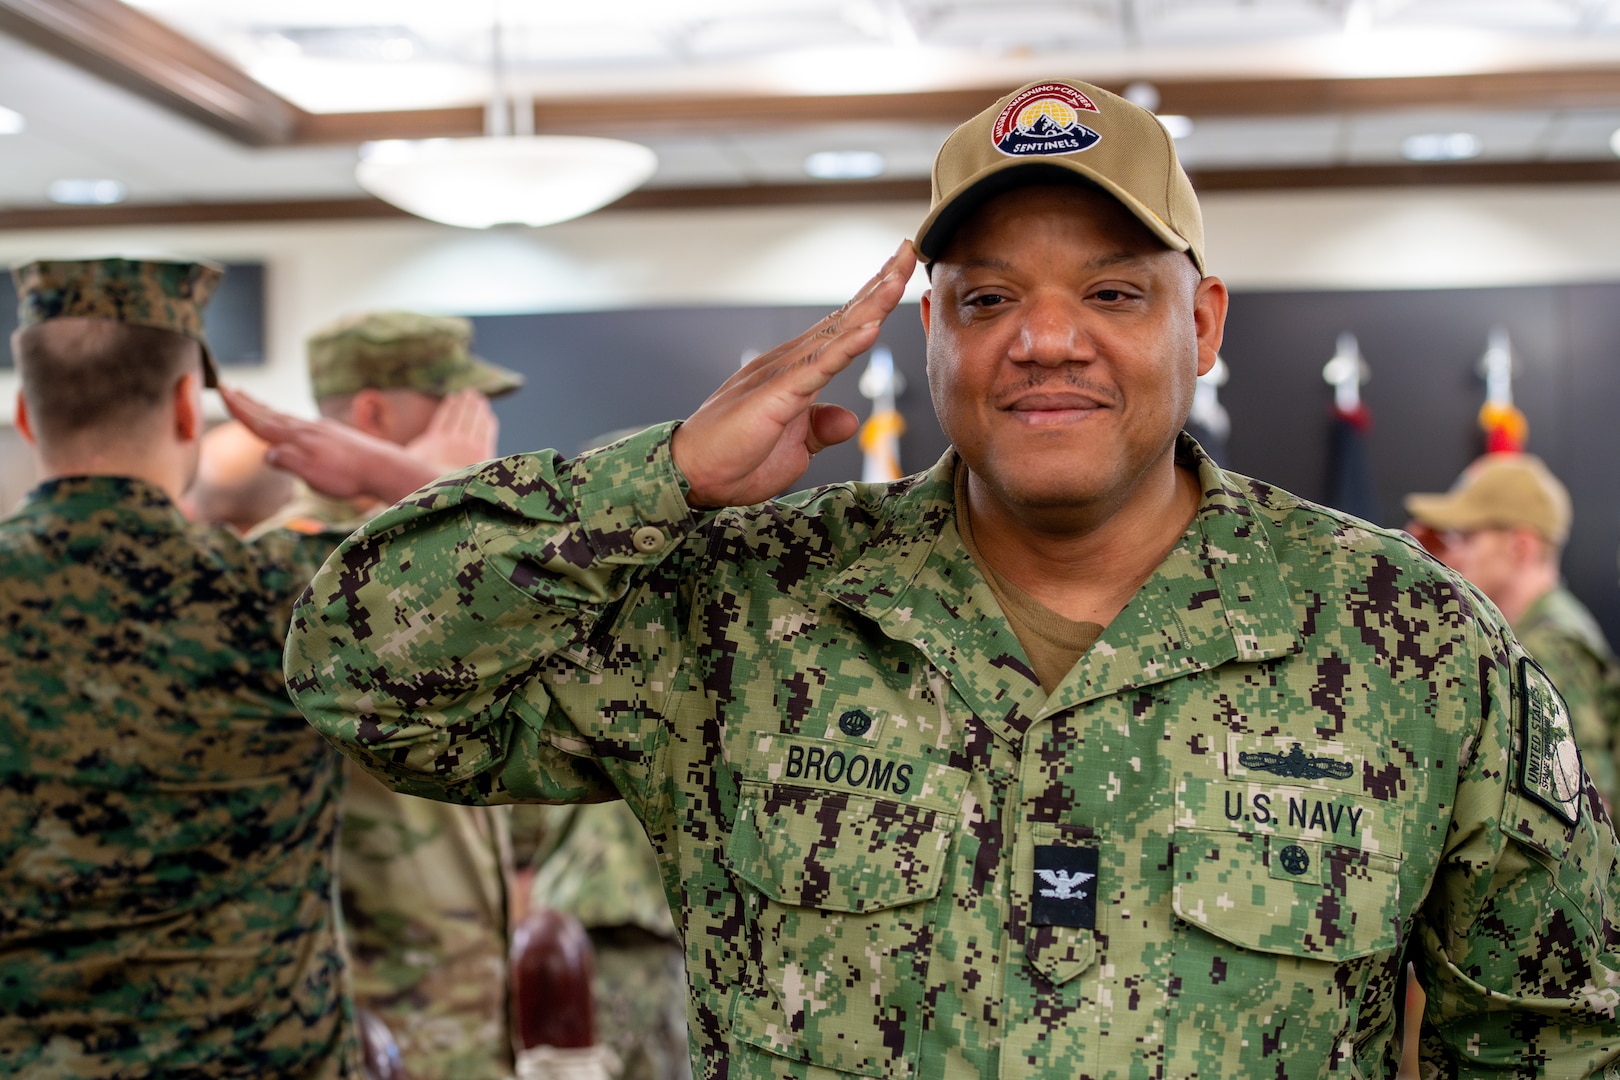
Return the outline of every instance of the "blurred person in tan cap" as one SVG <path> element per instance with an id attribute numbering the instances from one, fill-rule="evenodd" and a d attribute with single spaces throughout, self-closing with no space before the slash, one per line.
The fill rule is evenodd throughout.
<path id="1" fill-rule="evenodd" d="M 1019 87 L 952 132 L 935 159 L 932 207 L 918 230 L 844 308 L 743 366 L 693 413 L 571 458 L 550 449 L 502 458 L 372 522 L 332 556 L 300 606 L 287 651 L 289 686 L 311 722 L 384 783 L 416 795 L 473 803 L 625 799 L 651 838 L 686 954 L 694 1072 L 707 1077 L 1312 1077 L 1395 1073 L 1403 966 L 1410 956 L 1429 994 L 1426 1074 L 1588 1076 L 1620 1055 L 1617 841 L 1569 737 L 1567 713 L 1491 604 L 1407 538 L 1221 468 L 1183 433 L 1199 375 L 1216 363 L 1229 297 L 1208 262 L 1197 197 L 1158 118 L 1099 86 L 1058 78 Z M 931 469 L 892 483 L 850 482 L 781 497 L 818 450 L 856 435 L 858 417 L 817 398 L 881 333 L 921 255 L 930 265 L 922 307 L 932 404 L 952 447 Z"/>
<path id="2" fill-rule="evenodd" d="M 350 768 L 344 797 L 340 892 L 356 1002 L 387 1023 L 412 1080 L 492 1080 L 513 1075 L 517 1055 L 510 1009 L 508 897 L 515 875 L 508 808 L 455 806 L 396 794 L 359 769 Z M 435 421 L 454 426 L 462 412 L 488 413 L 488 399 L 517 390 L 523 378 L 471 354 L 472 327 L 466 319 L 398 311 L 380 311 L 345 317 L 312 333 L 306 344 L 310 382 L 321 415 L 401 446 L 411 446 Z M 326 498 L 304 490 L 272 522 L 298 531 L 358 526 L 381 507 L 376 502 Z M 443 467 L 463 466 L 495 455 L 494 427 L 485 446 Z"/>
<path id="3" fill-rule="evenodd" d="M 1492 453 L 1477 459 L 1461 474 L 1449 492 L 1408 494 L 1404 505 L 1414 522 L 1438 533 L 1437 557 L 1471 581 L 1500 609 L 1529 655 L 1550 677 L 1569 708 L 1585 766 L 1611 807 L 1617 795 L 1616 729 L 1620 724 L 1620 665 L 1592 613 L 1563 584 L 1560 559 L 1572 524 L 1572 503 L 1567 489 L 1537 456 L 1519 453 Z"/>
<path id="4" fill-rule="evenodd" d="M 201 316 L 221 271 L 210 263 L 108 258 L 33 262 L 15 269 L 21 323 L 11 342 L 21 380 L 16 423 L 33 450 L 41 480 L 16 511 L 0 519 L 0 1074 L 21 1076 L 349 1078 L 360 1067 L 336 916 L 335 864 L 340 760 L 287 699 L 280 657 L 293 601 L 342 534 L 268 533 L 255 543 L 183 518 L 176 504 L 197 470 L 205 387 L 218 384 Z M 396 500 L 438 473 L 394 446 L 331 423 L 296 421 L 221 388 L 231 409 L 254 416 L 281 461 L 332 492 Z"/>

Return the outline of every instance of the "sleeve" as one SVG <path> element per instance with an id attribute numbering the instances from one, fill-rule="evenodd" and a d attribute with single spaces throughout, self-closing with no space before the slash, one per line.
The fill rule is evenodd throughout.
<path id="1" fill-rule="evenodd" d="M 498 459 L 443 479 L 373 519 L 334 551 L 295 610 L 285 657 L 289 691 L 310 722 L 356 762 L 397 791 L 443 800 L 470 803 L 598 800 L 622 793 L 629 767 L 648 758 L 635 743 L 658 735 L 635 644 L 600 646 L 592 639 L 637 587 L 646 595 L 637 612 L 643 628 L 676 627 L 681 584 L 693 576 L 686 541 L 697 527 L 670 452 L 670 423 L 570 461 L 546 451 Z M 601 767 L 602 746 L 593 736 L 607 724 L 624 750 L 611 756 L 621 773 L 611 778 Z M 650 633 L 650 663 L 678 664 L 678 647 Z"/>
<path id="2" fill-rule="evenodd" d="M 1571 634 L 1533 630 L 1521 636 L 1521 643 L 1538 665 L 1550 676 L 1568 707 L 1575 739 L 1585 766 L 1599 792 L 1609 801 L 1615 797 L 1617 789 L 1612 727 L 1610 674 L 1603 659 Z"/>
<path id="3" fill-rule="evenodd" d="M 1505 633 L 1477 653 L 1483 718 L 1477 739 L 1462 751 L 1457 799 L 1438 872 L 1417 931 L 1418 969 L 1427 996 L 1423 1045 L 1424 1075 L 1466 1076 L 1579 1077 L 1598 1074 L 1620 1056 L 1620 935 L 1613 920 L 1620 905 L 1614 832 L 1575 749 L 1569 716 L 1550 681 Z"/>

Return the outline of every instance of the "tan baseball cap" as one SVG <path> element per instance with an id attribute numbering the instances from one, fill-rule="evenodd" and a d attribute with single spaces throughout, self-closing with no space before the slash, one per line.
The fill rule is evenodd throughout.
<path id="1" fill-rule="evenodd" d="M 195 339 L 201 345 L 205 385 L 217 386 L 217 371 L 204 334 L 203 309 L 225 272 L 221 266 L 204 262 L 129 259 L 114 257 L 83 260 L 42 260 L 19 266 L 12 271 L 19 300 L 19 325 L 26 326 L 58 318 L 91 318 L 168 330 Z"/>
<path id="2" fill-rule="evenodd" d="M 318 330 L 306 343 L 312 393 L 318 399 L 370 389 L 411 388 L 440 397 L 464 389 L 475 389 L 492 398 L 521 387 L 524 376 L 474 356 L 470 351 L 473 329 L 468 319 L 397 311 L 382 311 L 347 317 Z"/>
<path id="3" fill-rule="evenodd" d="M 1562 545 L 1567 538 L 1573 517 L 1569 492 L 1537 456 L 1518 453 L 1491 453 L 1477 460 L 1464 471 L 1448 493 L 1413 493 L 1403 501 L 1407 512 L 1416 520 L 1438 530 L 1468 531 L 1483 528 L 1529 527 L 1553 544 Z"/>
<path id="4" fill-rule="evenodd" d="M 1205 272 L 1203 227 L 1196 193 L 1178 161 L 1171 136 L 1153 113 L 1098 87 L 1074 80 L 1049 80 L 1029 84 L 1004 97 L 950 134 L 934 160 L 931 210 L 916 234 L 915 247 L 924 262 L 937 258 L 958 226 L 984 201 L 1012 187 L 1081 177 L 1113 195 L 1171 249 L 1188 252 L 1201 274 Z"/>

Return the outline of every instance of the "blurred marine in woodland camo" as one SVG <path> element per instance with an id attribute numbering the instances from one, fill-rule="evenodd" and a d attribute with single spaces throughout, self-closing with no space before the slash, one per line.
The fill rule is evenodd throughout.
<path id="1" fill-rule="evenodd" d="M 813 403 L 824 385 L 871 345 L 914 268 L 905 246 L 841 312 L 747 365 L 690 417 L 570 460 L 548 451 L 512 456 L 447 479 L 381 515 L 333 555 L 298 608 L 288 648 L 289 687 L 312 722 L 388 785 L 427 797 L 476 802 L 624 798 L 652 837 L 686 951 L 695 1068 L 706 1077 L 1297 1077 L 1393 1075 L 1402 967 L 1410 957 L 1428 994 L 1424 1061 L 1440 1075 L 1578 1076 L 1601 1072 L 1620 1052 L 1614 832 L 1580 766 L 1563 701 L 1479 594 L 1404 538 L 1219 468 L 1178 430 L 1219 346 L 1227 293 L 1205 270 L 1198 204 L 1156 117 L 1094 86 L 1055 81 L 1023 87 L 956 131 L 936 159 L 934 207 L 915 240 L 933 286 L 923 306 L 933 400 L 953 447 L 930 471 L 889 485 L 847 484 L 771 501 L 820 447 L 854 435 L 854 417 Z"/>
<path id="2" fill-rule="evenodd" d="M 175 415 L 199 404 L 201 309 L 220 272 L 207 264 L 108 260 L 33 263 L 16 271 L 23 327 L 13 339 L 27 408 L 22 424 L 38 448 L 45 478 L 0 525 L 0 1074 L 45 1077 L 225 1076 L 344 1077 L 358 1069 L 337 935 L 332 859 L 338 821 L 339 758 L 306 725 L 286 697 L 279 658 L 292 601 L 339 537 L 279 534 L 250 547 L 224 531 L 185 522 L 174 503 L 201 420 L 177 435 Z M 129 475 L 78 475 L 73 463 L 102 453 Z"/>

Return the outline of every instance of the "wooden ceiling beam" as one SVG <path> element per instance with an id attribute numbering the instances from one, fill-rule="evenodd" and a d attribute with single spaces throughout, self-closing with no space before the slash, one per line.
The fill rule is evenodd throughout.
<path id="1" fill-rule="evenodd" d="M 1533 109 L 1612 108 L 1620 103 L 1620 66 L 1516 71 L 1481 74 L 1362 78 L 1191 79 L 1154 81 L 1160 92 L 1160 113 L 1206 117 L 1304 116 L 1328 114 L 1371 113 L 1408 109 L 1471 109 L 1505 111 Z"/>
<path id="2" fill-rule="evenodd" d="M 1161 98 L 1160 111 L 1198 118 L 1361 114 L 1415 108 L 1452 108 L 1490 110 L 1615 107 L 1620 101 L 1620 67 L 1395 78 L 1340 79 L 1320 78 L 1189 79 L 1154 81 Z M 618 98 L 549 98 L 534 102 L 535 131 L 556 134 L 598 134 L 637 138 L 773 130 L 785 127 L 868 122 L 954 126 L 986 107 L 1009 88 L 998 86 L 973 89 L 861 95 L 665 95 Z M 301 143 L 344 144 L 376 139 L 479 135 L 483 126 L 483 109 L 476 107 L 374 113 L 305 114 L 295 139 Z M 1117 93 L 1124 84 L 1103 84 Z"/>
<path id="3" fill-rule="evenodd" d="M 1190 171 L 1190 178 L 1198 192 L 1430 186 L 1497 186 L 1604 183 L 1620 183 L 1620 160 L 1584 161 L 1530 161 L 1358 164 L 1321 167 L 1212 169 Z"/>
<path id="4" fill-rule="evenodd" d="M 1362 165 L 1324 168 L 1219 169 L 1193 172 L 1193 183 L 1200 192 L 1451 185 L 1455 186 L 1620 183 L 1620 161 L 1576 161 Z M 0 210 L 0 230 L 92 228 L 126 225 L 275 222 L 407 218 L 409 214 L 375 198 L 262 202 L 152 204 Z M 646 188 L 631 193 L 609 207 L 609 211 L 721 209 L 761 206 L 908 201 L 925 204 L 929 197 L 929 181 L 920 179 L 686 188 Z"/>
<path id="5" fill-rule="evenodd" d="M 257 146 L 284 144 L 294 138 L 304 112 L 257 82 L 230 61 L 143 12 L 117 0 L 0 0 L 0 31 L 175 112 L 186 116 L 243 144 Z"/>

